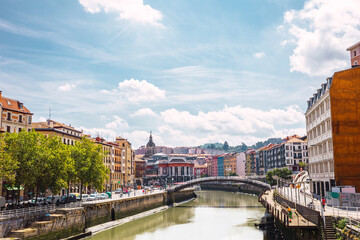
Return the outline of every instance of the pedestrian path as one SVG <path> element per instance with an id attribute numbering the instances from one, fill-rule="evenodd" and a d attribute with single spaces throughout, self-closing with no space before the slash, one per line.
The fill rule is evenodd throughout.
<path id="1" fill-rule="evenodd" d="M 291 209 L 292 213 L 292 217 L 291 221 L 287 222 L 287 207 L 281 205 L 274 200 L 274 190 L 268 190 L 260 197 L 260 201 L 265 202 L 270 205 L 270 211 L 273 215 L 276 218 L 282 222 L 287 226 L 290 228 L 314 228 L 318 226 L 304 218 L 301 214 L 296 211 L 296 209 Z"/>

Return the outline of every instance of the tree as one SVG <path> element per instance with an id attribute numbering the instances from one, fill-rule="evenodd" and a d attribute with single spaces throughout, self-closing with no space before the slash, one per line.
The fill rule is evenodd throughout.
<path id="1" fill-rule="evenodd" d="M 229 175 L 230 176 L 239 176 L 234 172 L 230 172 Z"/>
<path id="2" fill-rule="evenodd" d="M 282 168 L 284 169 L 276 169 L 267 172 L 266 177 L 267 182 L 271 185 L 274 185 L 278 182 L 272 177 L 277 176 L 283 179 L 287 180 L 291 179 L 292 171 L 286 168 Z"/>
<path id="3" fill-rule="evenodd" d="M 0 178 L 8 182 L 13 182 L 15 179 L 15 172 L 18 167 L 18 164 L 17 159 L 13 158 L 7 149 L 5 139 L 5 135 L 1 134 L 3 135 L 0 135 Z"/>
<path id="4" fill-rule="evenodd" d="M 70 156 L 69 146 L 62 143 L 61 138 L 53 136 L 55 137 L 45 138 L 44 145 L 44 150 L 48 153 L 46 159 L 44 159 L 48 165 L 48 171 L 46 175 L 47 181 L 47 186 L 43 186 L 49 188 L 53 194 L 57 194 L 62 188 L 66 187 L 66 164 L 69 160 Z"/>
<path id="5" fill-rule="evenodd" d="M 225 141 L 223 145 L 223 150 L 227 151 L 229 149 L 229 145 L 227 141 Z"/>
<path id="6" fill-rule="evenodd" d="M 299 162 L 299 167 L 303 169 L 305 169 L 306 165 L 306 163 L 304 162 Z"/>
<path id="7" fill-rule="evenodd" d="M 39 166 L 37 164 L 41 150 L 40 138 L 44 136 L 34 131 L 29 132 L 23 131 L 19 133 L 6 134 L 5 140 L 7 151 L 17 164 L 18 166 L 15 171 L 15 178 L 12 184 L 19 189 L 17 190 L 20 191 L 20 186 L 22 185 L 28 188 L 35 189 L 37 186 L 36 177 L 38 173 Z M 19 192 L 17 199 L 18 201 Z M 37 193 L 38 196 L 38 190 Z"/>
<path id="8" fill-rule="evenodd" d="M 103 161 L 103 155 L 101 152 L 101 147 L 97 145 L 90 140 L 86 138 L 82 138 L 82 140 L 71 147 L 71 156 L 74 166 L 76 176 L 80 184 L 81 195 L 80 198 L 82 198 L 82 190 L 83 186 L 92 186 L 96 189 L 102 191 L 104 182 L 108 179 L 108 169 L 104 166 Z"/>

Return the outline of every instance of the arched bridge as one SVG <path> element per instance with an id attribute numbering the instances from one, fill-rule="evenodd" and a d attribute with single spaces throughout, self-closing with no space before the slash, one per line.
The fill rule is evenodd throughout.
<path id="1" fill-rule="evenodd" d="M 261 188 L 264 190 L 269 190 L 272 188 L 269 184 L 250 178 L 239 177 L 233 176 L 224 177 L 220 177 L 216 176 L 218 177 L 208 177 L 200 178 L 185 182 L 183 184 L 179 185 L 173 187 L 168 189 L 168 193 L 173 193 L 185 188 L 187 188 L 191 186 L 196 185 L 207 182 L 236 182 L 248 184 L 256 186 Z"/>

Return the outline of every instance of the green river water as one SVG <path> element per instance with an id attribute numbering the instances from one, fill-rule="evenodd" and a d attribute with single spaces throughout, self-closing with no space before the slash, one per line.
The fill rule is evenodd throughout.
<path id="1" fill-rule="evenodd" d="M 87 239 L 90 240 L 186 240 L 197 239 L 216 240 L 241 239 L 250 240 L 265 239 L 263 232 L 255 228 L 254 224 L 259 223 L 261 218 L 264 214 L 265 210 L 258 202 L 257 196 L 218 191 L 199 191 L 196 199 L 176 207 L 172 207 L 165 211 L 101 232 Z"/>

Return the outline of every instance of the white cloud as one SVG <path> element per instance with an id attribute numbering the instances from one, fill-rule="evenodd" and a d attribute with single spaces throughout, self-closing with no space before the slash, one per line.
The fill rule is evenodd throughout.
<path id="1" fill-rule="evenodd" d="M 253 57 L 254 55 L 254 57 L 259 59 L 265 56 L 265 53 L 263 52 L 256 52 L 258 53 L 254 53 Z"/>
<path id="2" fill-rule="evenodd" d="M 46 122 L 48 120 L 44 117 L 39 117 L 39 122 Z"/>
<path id="3" fill-rule="evenodd" d="M 67 83 L 58 87 L 58 90 L 63 91 L 69 91 L 76 87 L 76 86 L 75 84 L 71 84 Z"/>
<path id="4" fill-rule="evenodd" d="M 92 13 L 92 14 L 97 13 L 103 11 L 106 13 L 114 13 L 118 14 L 118 18 L 121 19 L 128 20 L 139 23 L 144 23 L 152 25 L 159 27 L 164 27 L 161 23 L 162 18 L 162 14 L 160 11 L 153 8 L 149 5 L 145 4 L 143 0 L 79 0 L 79 3 L 84 7 L 86 11 Z"/>
<path id="5" fill-rule="evenodd" d="M 103 93 L 110 94 L 118 95 L 125 100 L 135 103 L 143 102 L 156 101 L 161 100 L 165 98 L 165 90 L 162 90 L 150 83 L 145 80 L 140 81 L 133 79 L 128 80 L 124 80 L 123 82 L 119 82 L 118 88 L 114 89 L 110 91 L 106 90 L 102 90 Z"/>
<path id="6" fill-rule="evenodd" d="M 114 115 L 113 117 L 113 121 L 110 122 L 105 125 L 106 128 L 113 129 L 118 129 L 122 130 L 128 128 L 128 124 L 127 121 L 124 120 L 118 116 Z"/>
<path id="7" fill-rule="evenodd" d="M 132 114 L 129 115 L 132 117 L 137 117 L 148 116 L 157 117 L 156 113 L 154 112 L 149 108 L 143 108 L 138 110 Z"/>
<path id="8" fill-rule="evenodd" d="M 300 10 L 291 10 L 284 13 L 284 29 L 288 35 L 292 37 L 283 41 L 282 44 L 295 43 L 295 48 L 290 58 L 290 70 L 304 73 L 313 76 L 329 76 L 335 71 L 350 67 L 349 53 L 346 52 L 346 48 L 358 42 L 360 38 L 360 1 L 356 0 L 348 0 L 344 1 L 332 0 L 309 0 L 304 4 L 304 8 Z"/>
<path id="9" fill-rule="evenodd" d="M 104 138 L 108 140 L 114 140 L 116 136 L 117 136 L 116 131 L 110 129 L 100 128 L 92 128 L 80 127 L 76 129 L 83 130 L 83 133 L 89 135 L 93 137 L 95 137 L 99 136 Z"/>
<path id="10" fill-rule="evenodd" d="M 239 106 L 225 107 L 219 111 L 199 112 L 196 115 L 186 111 L 180 111 L 176 109 L 169 109 L 160 113 L 163 122 L 158 129 L 164 141 L 174 146 L 185 145 L 191 146 L 201 144 L 207 142 L 214 142 L 218 141 L 222 142 L 226 140 L 233 144 L 240 144 L 244 142 L 251 145 L 257 141 L 266 139 L 270 137 L 278 137 L 288 133 L 301 135 L 305 133 L 304 128 L 304 116 L 301 110 L 298 106 L 289 106 L 283 109 L 271 109 L 267 111 Z"/>

